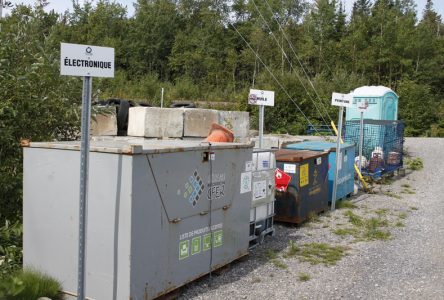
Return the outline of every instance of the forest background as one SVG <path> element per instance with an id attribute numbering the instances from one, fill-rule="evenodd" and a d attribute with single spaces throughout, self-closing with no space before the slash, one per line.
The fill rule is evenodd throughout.
<path id="1" fill-rule="evenodd" d="M 250 111 L 253 121 L 257 118 L 257 108 L 246 105 L 249 88 L 276 90 L 276 106 L 266 110 L 265 128 L 266 132 L 303 134 L 309 121 L 314 124 L 328 124 L 337 117 L 337 110 L 329 104 L 332 91 L 346 93 L 362 85 L 384 85 L 394 89 L 399 96 L 399 119 L 406 122 L 406 136 L 444 136 L 444 27 L 441 17 L 434 9 L 432 0 L 428 0 L 420 19 L 413 0 L 356 0 L 348 17 L 340 1 L 332 0 L 214 0 L 135 0 L 135 14 L 129 17 L 123 5 L 103 0 L 80 4 L 73 0 L 73 9 L 62 14 L 43 10 L 48 1 L 40 0 L 33 6 L 16 5 L 0 22 L 0 222 L 0 276 L 19 266 L 21 255 L 22 160 L 20 140 L 26 138 L 35 141 L 58 139 L 73 139 L 80 125 L 81 78 L 59 76 L 60 42 L 88 44 L 114 47 L 116 51 L 116 68 L 115 79 L 93 79 L 93 99 L 124 98 L 159 106 L 161 88 L 165 88 L 166 104 L 176 100 L 199 101 L 217 107 L 219 102 L 230 109 Z"/>

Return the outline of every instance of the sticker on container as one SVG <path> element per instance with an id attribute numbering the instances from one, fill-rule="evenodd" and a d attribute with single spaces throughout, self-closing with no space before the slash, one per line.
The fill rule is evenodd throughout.
<path id="1" fill-rule="evenodd" d="M 203 237 L 203 251 L 207 251 L 207 250 L 211 249 L 211 233 L 207 234 L 206 233 Z"/>
<path id="2" fill-rule="evenodd" d="M 201 252 L 201 236 L 200 236 L 193 238 L 191 244 L 191 255 L 193 255 L 197 254 Z"/>
<path id="3" fill-rule="evenodd" d="M 215 248 L 221 246 L 222 246 L 223 242 L 223 232 L 222 230 L 218 230 L 213 233 L 214 247 Z"/>
<path id="4" fill-rule="evenodd" d="M 344 164 L 345 162 L 346 164 L 348 157 L 345 153 L 344 157 L 343 162 L 344 160 Z"/>
<path id="5" fill-rule="evenodd" d="M 251 192 L 252 182 L 252 172 L 245 172 L 241 173 L 241 174 L 240 193 L 243 194 L 244 193 Z"/>
<path id="6" fill-rule="evenodd" d="M 339 153 L 338 162 L 338 170 L 342 169 L 342 153 Z"/>
<path id="7" fill-rule="evenodd" d="M 300 166 L 300 187 L 303 187 L 309 184 L 309 165 L 307 164 L 305 164 Z"/>
<path id="8" fill-rule="evenodd" d="M 179 260 L 182 260 L 188 257 L 189 255 L 189 240 L 184 240 L 179 243 Z"/>
<path id="9" fill-rule="evenodd" d="M 245 171 L 248 172 L 252 171 L 253 167 L 253 162 L 251 161 L 246 161 L 245 166 Z"/>
<path id="10" fill-rule="evenodd" d="M 262 180 L 264 181 L 258 181 L 253 183 L 253 199 L 256 200 L 265 198 L 266 196 L 267 187 L 266 180 Z"/>
<path id="11" fill-rule="evenodd" d="M 320 157 L 319 156 L 316 160 L 316 165 L 320 165 L 322 162 L 322 158 Z"/>
<path id="12" fill-rule="evenodd" d="M 264 169 L 268 169 L 269 167 L 269 161 L 267 160 L 263 160 L 262 163 L 262 168 Z"/>
<path id="13" fill-rule="evenodd" d="M 296 165 L 294 164 L 284 164 L 284 172 L 287 173 L 295 174 L 296 172 Z"/>
<path id="14" fill-rule="evenodd" d="M 210 160 L 213 161 L 215 160 L 215 153 L 210 153 Z"/>

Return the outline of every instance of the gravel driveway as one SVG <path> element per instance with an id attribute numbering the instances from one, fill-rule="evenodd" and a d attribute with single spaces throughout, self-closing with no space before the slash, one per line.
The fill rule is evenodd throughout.
<path id="1" fill-rule="evenodd" d="M 405 177 L 396 177 L 394 182 L 375 186 L 376 194 L 361 194 L 350 199 L 358 206 L 353 209 L 340 209 L 322 216 L 299 228 L 276 224 L 277 234 L 272 238 L 268 238 L 264 244 L 254 249 L 250 255 L 232 264 L 230 269 L 218 276 L 207 276 L 187 286 L 183 291 L 180 299 L 444 299 L 444 186 L 443 182 L 444 170 L 444 139 L 407 138 L 405 143 L 410 156 L 423 158 L 424 169 L 419 171 L 407 171 Z M 346 248 L 346 255 L 335 264 L 327 266 L 323 264 L 313 264 L 303 261 L 300 256 L 288 256 L 290 240 L 299 245 L 319 243 Z M 361 217 L 366 220 L 373 218 L 385 221 L 383 231 L 391 233 L 390 239 L 371 239 L 334 233 L 338 229 L 358 229 L 351 222 L 350 214 Z"/>

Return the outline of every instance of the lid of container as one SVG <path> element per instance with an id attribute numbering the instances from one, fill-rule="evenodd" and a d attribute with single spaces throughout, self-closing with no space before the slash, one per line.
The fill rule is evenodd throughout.
<path id="1" fill-rule="evenodd" d="M 313 151 L 305 150 L 297 150 L 281 149 L 276 152 L 276 161 L 295 162 L 300 162 L 308 159 L 315 158 L 322 156 L 328 153 L 328 152 Z"/>
<path id="2" fill-rule="evenodd" d="M 330 151 L 336 151 L 336 144 L 335 142 L 315 141 L 305 141 L 307 142 L 303 142 L 291 144 L 286 145 L 286 149 L 304 150 L 325 151 L 329 152 Z M 341 148 L 349 148 L 354 146 L 354 144 L 352 143 L 343 143 L 342 145 L 341 143 Z"/>
<path id="3" fill-rule="evenodd" d="M 153 154 L 162 153 L 181 152 L 198 150 L 219 149 L 229 149 L 252 148 L 254 143 L 210 143 L 200 140 L 165 140 L 151 139 L 132 137 L 93 137 L 90 142 L 90 151 L 95 152 L 112 153 L 133 155 L 134 154 Z M 70 141 L 68 142 L 33 142 L 29 143 L 29 147 L 34 148 L 45 148 L 80 151 L 80 141 Z"/>

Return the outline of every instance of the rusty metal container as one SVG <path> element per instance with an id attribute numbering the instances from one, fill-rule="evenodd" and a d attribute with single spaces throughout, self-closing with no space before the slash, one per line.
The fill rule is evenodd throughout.
<path id="1" fill-rule="evenodd" d="M 211 144 L 198 141 L 172 140 L 152 140 L 124 137 L 91 140 L 86 250 L 86 296 L 92 299 L 153 299 L 208 273 L 248 253 L 249 241 L 249 221 L 251 205 L 251 176 L 252 144 L 240 143 L 225 143 Z M 77 266 L 80 142 L 51 142 L 47 143 L 31 143 L 24 151 L 24 264 L 42 270 L 60 281 L 65 291 L 74 294 L 77 288 Z"/>
<path id="2" fill-rule="evenodd" d="M 327 210 L 329 198 L 328 193 L 328 152 L 323 152 L 303 150 L 290 150 L 284 149 L 276 152 L 276 167 L 292 177 L 286 191 L 276 191 L 275 212 L 275 220 L 278 221 L 300 224 L 309 218 L 310 214 L 316 214 Z"/>

